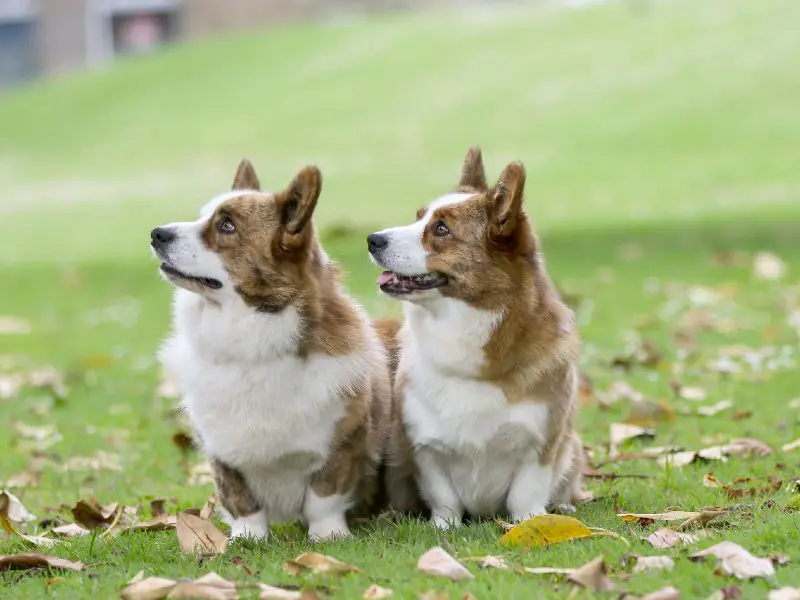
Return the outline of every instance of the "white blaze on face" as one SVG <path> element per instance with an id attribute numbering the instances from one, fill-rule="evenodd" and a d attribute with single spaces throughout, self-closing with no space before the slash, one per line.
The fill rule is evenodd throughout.
<path id="1" fill-rule="evenodd" d="M 461 203 L 475 195 L 471 193 L 453 193 L 438 198 L 430 204 L 422 218 L 410 225 L 382 230 L 376 233 L 387 238 L 387 245 L 375 260 L 383 267 L 397 274 L 411 276 L 424 274 L 428 272 L 427 263 L 427 253 L 423 245 L 423 234 L 436 210 L 445 206 Z"/>

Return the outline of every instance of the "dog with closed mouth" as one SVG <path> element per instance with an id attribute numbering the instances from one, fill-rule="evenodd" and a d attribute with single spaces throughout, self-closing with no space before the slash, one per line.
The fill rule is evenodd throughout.
<path id="1" fill-rule="evenodd" d="M 399 336 L 400 351 L 396 389 L 405 430 L 413 453 L 420 493 L 431 509 L 432 523 L 440 528 L 460 524 L 465 512 L 475 517 L 507 514 L 516 521 L 542 514 L 553 508 L 571 512 L 580 493 L 583 450 L 574 426 L 580 341 L 572 312 L 562 303 L 546 271 L 539 243 L 522 203 L 526 174 L 521 162 L 510 163 L 492 188 L 487 185 L 480 148 L 474 147 L 467 153 L 458 187 L 419 210 L 413 224 L 381 230 L 368 236 L 370 258 L 384 270 L 377 282 L 382 292 L 404 302 L 404 324 Z"/>
<path id="2" fill-rule="evenodd" d="M 349 535 L 346 514 L 353 507 L 368 506 L 377 489 L 377 473 L 387 434 L 391 395 L 386 348 L 365 312 L 341 289 L 339 270 L 319 245 L 312 218 L 321 190 L 321 174 L 315 166 L 302 169 L 282 192 L 262 192 L 254 168 L 245 158 L 236 172 L 232 191 L 217 196 L 202 208 L 199 220 L 162 225 L 151 231 L 151 248 L 161 263 L 161 275 L 174 285 L 173 332 L 160 352 L 163 364 L 178 379 L 183 405 L 213 470 L 219 504 L 231 527 L 231 536 L 268 537 L 270 522 L 302 518 L 313 541 Z"/>

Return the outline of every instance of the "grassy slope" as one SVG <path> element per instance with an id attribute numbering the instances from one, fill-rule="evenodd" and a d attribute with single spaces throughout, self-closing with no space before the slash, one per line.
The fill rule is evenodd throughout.
<path id="1" fill-rule="evenodd" d="M 498 16 L 395 17 L 333 27 L 306 27 L 176 49 L 161 56 L 133 61 L 106 73 L 79 76 L 0 98 L 1 269 L 0 313 L 30 318 L 35 332 L 25 337 L 0 337 L 0 354 L 15 352 L 68 369 L 74 376 L 72 396 L 48 418 L 31 414 L 40 392 L 2 405 L 3 418 L 39 424 L 54 419 L 65 439 L 51 449 L 65 458 L 105 449 L 123 455 L 124 473 L 45 472 L 41 485 L 22 494 L 33 512 L 93 494 L 106 502 L 143 503 L 150 496 L 172 496 L 184 506 L 201 504 L 209 488 L 186 486 L 164 403 L 151 400 L 157 379 L 151 356 L 168 320 L 168 289 L 157 280 L 144 243 L 153 224 L 192 216 L 198 204 L 227 184 L 239 155 L 252 155 L 267 185 L 280 186 L 302 164 L 316 160 L 327 176 L 319 220 L 325 227 L 345 223 L 352 231 L 342 236 L 326 230 L 327 249 L 347 268 L 349 286 L 376 314 L 397 310 L 372 292 L 373 269 L 364 258 L 363 235 L 370 227 L 409 219 L 417 205 L 449 187 L 467 144 L 482 143 L 491 175 L 508 159 L 522 158 L 530 171 L 528 204 L 544 235 L 550 269 L 561 285 L 592 299 L 583 308 L 586 367 L 601 390 L 617 377 L 604 367 L 639 321 L 686 297 L 646 293 L 653 279 L 731 288 L 732 300 L 713 309 L 731 314 L 742 329 L 732 334 L 701 333 L 699 366 L 725 344 L 770 342 L 797 347 L 797 335 L 786 326 L 784 297 L 791 288 L 754 282 L 747 267 L 716 267 L 710 259 L 714 250 L 772 250 L 799 269 L 800 178 L 793 162 L 800 139 L 800 121 L 792 117 L 800 91 L 796 2 L 673 1 L 633 13 L 623 4 L 570 13 L 502 13 Z M 46 589 L 43 578 L 4 575 L 3 597 L 109 597 L 140 568 L 159 576 L 191 576 L 213 569 L 233 578 L 245 577 L 223 558 L 197 568 L 168 534 L 72 544 L 59 553 L 91 562 L 95 579 L 78 574 Z M 797 415 L 784 408 L 800 382 L 797 371 L 781 370 L 762 381 L 722 380 L 698 366 L 682 378 L 709 388 L 711 402 L 729 397 L 755 414 L 748 420 L 685 417 L 660 427 L 656 443 L 700 447 L 703 436 L 759 436 L 776 447 L 800 436 Z M 331 584 L 341 598 L 355 597 L 373 579 L 405 596 L 444 584 L 413 574 L 417 555 L 440 540 L 427 526 L 413 523 L 367 529 L 355 541 L 329 544 L 324 551 L 364 567 L 372 577 L 349 577 Z M 650 512 L 672 505 L 690 508 L 731 502 L 700 483 L 705 465 L 667 472 L 650 463 L 625 463 L 620 471 L 652 473 L 654 479 L 591 486 L 598 495 L 619 492 L 619 510 Z M 796 563 L 778 573 L 784 584 L 800 581 L 796 517 L 758 504 L 722 535 L 756 552 L 787 551 Z M 624 551 L 657 553 L 635 540 L 639 532 L 617 523 L 610 502 L 581 507 L 580 519 L 627 535 L 632 547 L 603 539 L 510 557 L 516 565 L 575 566 L 601 552 L 615 564 Z M 297 530 L 286 527 L 268 545 L 236 547 L 264 582 L 289 581 L 280 571 L 282 562 L 307 546 Z M 482 597 L 566 597 L 548 581 L 491 572 L 454 587 Z M 682 560 L 670 578 L 687 598 L 703 598 L 726 583 L 713 575 L 711 567 Z M 460 556 L 495 553 L 493 525 L 476 525 L 447 537 Z M 767 459 L 729 462 L 715 470 L 720 479 L 763 474 L 783 462 L 798 475 L 797 458 L 779 453 Z M 607 441 L 607 423 L 625 416 L 623 406 L 605 414 L 589 406 L 581 416 L 581 431 L 593 447 Z M 27 460 L 8 428 L 0 428 L 1 478 L 24 468 Z M 629 381 L 651 397 L 667 396 L 669 374 L 636 372 Z M 672 318 L 653 322 L 643 334 L 661 343 L 675 360 Z M 640 574 L 626 585 L 636 592 L 653 590 L 663 577 Z M 633 261 L 620 259 L 631 242 L 642 251 Z M 765 584 L 751 583 L 746 597 L 763 597 Z M 21 548 L 1 541 L 2 552 Z"/>

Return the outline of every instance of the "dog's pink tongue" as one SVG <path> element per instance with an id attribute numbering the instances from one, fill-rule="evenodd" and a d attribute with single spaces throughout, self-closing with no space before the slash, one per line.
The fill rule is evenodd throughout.
<path id="1" fill-rule="evenodd" d="M 389 271 L 384 271 L 377 279 L 377 285 L 381 286 L 393 280 L 395 276 L 393 272 Z"/>

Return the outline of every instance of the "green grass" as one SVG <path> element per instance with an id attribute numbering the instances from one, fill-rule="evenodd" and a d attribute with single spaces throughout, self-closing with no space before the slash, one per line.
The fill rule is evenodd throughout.
<path id="1" fill-rule="evenodd" d="M 758 554 L 786 552 L 794 561 L 778 570 L 777 584 L 800 583 L 800 535 L 796 514 L 782 510 L 792 496 L 788 484 L 769 498 L 732 500 L 701 482 L 711 469 L 720 480 L 776 474 L 786 480 L 800 477 L 800 453 L 781 453 L 780 446 L 800 437 L 799 410 L 787 407 L 800 388 L 798 366 L 751 369 L 725 379 L 705 366 L 720 350 L 737 344 L 798 349 L 798 333 L 789 325 L 789 313 L 800 308 L 797 274 L 800 264 L 800 173 L 795 166 L 800 130 L 795 108 L 800 94 L 799 4 L 790 0 L 754 3 L 744 0 L 676 1 L 614 4 L 580 11 L 505 10 L 495 13 L 396 15 L 344 24 L 305 26 L 181 47 L 102 71 L 39 84 L 0 98 L 1 313 L 30 320 L 30 335 L 0 337 L 0 353 L 27 364 L 53 364 L 68 373 L 71 394 L 45 415 L 36 414 L 45 393 L 29 388 L 16 400 L 0 400 L 0 481 L 27 468 L 29 453 L 10 423 L 55 424 L 64 439 L 46 451 L 60 460 L 104 450 L 120 455 L 124 471 L 59 471 L 47 465 L 38 486 L 15 491 L 40 519 L 52 508 L 87 497 L 144 507 L 152 497 L 176 498 L 179 507 L 200 506 L 212 488 L 190 485 L 172 434 L 180 427 L 169 415 L 171 403 L 153 397 L 159 376 L 153 353 L 168 329 L 170 292 L 148 257 L 147 234 L 154 224 L 193 217 L 202 202 L 228 185 L 240 155 L 251 155 L 266 186 L 280 187 L 306 162 L 317 162 L 326 178 L 318 216 L 326 249 L 345 267 L 348 287 L 373 314 L 396 314 L 398 307 L 374 293 L 374 269 L 365 258 L 364 236 L 373 228 L 409 221 L 418 205 L 451 187 L 467 145 L 481 143 L 491 178 L 509 160 L 520 157 L 529 169 L 527 205 L 541 233 L 550 272 L 563 290 L 582 297 L 578 310 L 585 343 L 583 366 L 600 392 L 621 378 L 654 399 L 668 399 L 677 410 L 696 406 L 672 396 L 670 379 L 708 389 L 706 404 L 729 398 L 750 418 L 681 416 L 657 426 L 655 445 L 703 446 L 737 437 L 758 437 L 776 449 L 770 457 L 666 470 L 649 461 L 624 462 L 607 470 L 651 475 L 650 479 L 588 483 L 597 496 L 616 497 L 582 505 L 577 516 L 587 524 L 616 530 L 630 545 L 606 537 L 522 553 L 496 547 L 499 529 L 491 523 L 474 524 L 446 536 L 459 557 L 503 553 L 514 566 L 578 566 L 601 553 L 616 568 L 625 552 L 676 556 L 673 573 L 635 575 L 620 586 L 640 595 L 669 581 L 688 598 L 703 598 L 734 581 L 716 576 L 711 564 L 689 562 L 682 550 L 656 551 L 637 538 L 651 530 L 624 525 L 614 513 L 746 504 L 704 547 L 727 538 Z M 137 572 L 166 577 L 194 577 L 212 570 L 235 580 L 298 583 L 282 571 L 283 562 L 310 548 L 298 526 L 281 527 L 267 544 L 237 543 L 225 556 L 200 564 L 180 552 L 173 531 L 70 542 L 53 553 L 87 562 L 88 569 L 47 586 L 44 575 L 0 574 L 0 598 L 111 598 Z M 308 583 L 328 586 L 334 598 L 355 598 L 373 581 L 411 599 L 424 590 L 449 588 L 453 599 L 470 590 L 477 598 L 566 598 L 568 589 L 550 579 L 475 569 L 473 581 L 453 585 L 416 573 L 416 558 L 443 538 L 422 522 L 365 524 L 353 540 L 324 544 L 321 551 L 359 566 L 367 573 Z M 724 295 L 704 310 L 735 323 L 735 331 L 695 331 L 696 353 L 683 358 L 673 337 L 695 286 L 717 290 Z M 663 351 L 668 368 L 617 374 L 608 366 L 633 336 L 655 341 Z M 604 411 L 592 402 L 581 411 L 579 431 L 602 458 L 609 423 L 623 420 L 629 407 L 623 402 Z M 756 281 L 749 262 L 756 251 L 773 251 L 789 265 L 788 277 L 781 283 Z M 747 253 L 742 265 L 719 266 L 713 256 L 729 250 Z M 765 598 L 768 582 L 742 583 L 745 598 Z M 0 554 L 28 549 L 20 541 L 0 538 Z M 250 578 L 229 561 L 238 554 L 257 575 Z"/>

